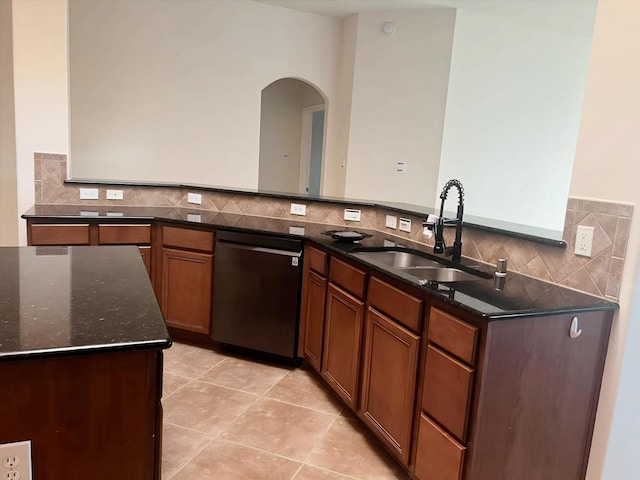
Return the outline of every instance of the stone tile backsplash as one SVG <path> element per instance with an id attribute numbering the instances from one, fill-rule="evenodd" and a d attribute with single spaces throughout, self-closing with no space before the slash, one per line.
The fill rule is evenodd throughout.
<path id="1" fill-rule="evenodd" d="M 632 204 L 598 201 L 589 199 L 569 198 L 567 208 L 563 237 L 568 244 L 565 249 L 470 228 L 463 229 L 463 255 L 490 264 L 495 264 L 498 258 L 508 258 L 509 270 L 602 297 L 617 299 L 619 292 L 633 209 Z M 307 201 L 307 216 L 301 217 L 290 214 L 290 200 L 234 193 L 197 191 L 202 194 L 202 204 L 198 206 L 187 202 L 188 189 L 165 187 L 141 186 L 99 185 L 100 200 L 79 200 L 79 184 L 64 184 L 67 177 L 67 156 L 59 154 L 35 153 L 35 204 L 72 204 L 128 206 L 168 206 L 196 208 L 214 211 L 280 218 L 355 228 L 374 229 L 389 235 L 393 242 L 403 238 L 433 246 L 433 239 L 426 238 L 422 232 L 422 217 L 401 214 L 412 221 L 412 231 L 407 233 L 385 227 L 386 214 L 400 216 L 397 212 L 379 208 L 357 206 L 362 212 L 360 223 L 343 220 L 343 209 L 349 206 L 337 203 Z M 578 225 L 592 226 L 595 230 L 592 258 L 574 255 L 576 231 Z M 107 188 L 123 189 L 124 199 L 119 201 L 105 200 Z M 452 243 L 454 231 L 445 231 L 446 244 Z"/>

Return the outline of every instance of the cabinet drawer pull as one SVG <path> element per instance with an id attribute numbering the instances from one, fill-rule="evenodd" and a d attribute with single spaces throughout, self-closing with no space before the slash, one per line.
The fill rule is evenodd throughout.
<path id="1" fill-rule="evenodd" d="M 579 329 L 578 321 L 578 317 L 573 317 L 571 321 L 571 323 L 569 333 L 570 338 L 574 339 L 580 336 L 583 330 Z"/>

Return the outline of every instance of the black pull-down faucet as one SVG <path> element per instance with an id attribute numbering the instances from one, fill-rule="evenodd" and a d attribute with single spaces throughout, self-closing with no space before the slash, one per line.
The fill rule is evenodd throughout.
<path id="1" fill-rule="evenodd" d="M 464 204 L 464 190 L 461 182 L 455 178 L 446 183 L 440 195 L 441 202 L 439 218 L 434 222 L 429 221 L 429 217 L 423 222 L 423 226 L 435 230 L 435 238 L 434 253 L 447 255 L 451 255 L 454 262 L 459 262 L 461 258 L 462 244 L 461 240 Z M 457 214 L 455 219 L 446 219 L 443 217 L 444 211 L 444 204 L 451 187 L 456 187 L 458 191 L 458 199 Z M 455 239 L 452 247 L 446 247 L 443 233 L 445 226 L 455 226 L 456 230 Z"/>

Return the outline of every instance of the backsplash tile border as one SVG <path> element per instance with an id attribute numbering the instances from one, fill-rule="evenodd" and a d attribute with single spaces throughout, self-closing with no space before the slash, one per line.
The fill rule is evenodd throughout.
<path id="1" fill-rule="evenodd" d="M 476 229 L 463 229 L 463 256 L 494 265 L 499 258 L 508 258 L 509 270 L 545 281 L 613 300 L 618 299 L 634 204 L 613 202 L 584 198 L 568 198 L 563 236 L 567 244 L 565 249 Z M 422 216 L 402 214 L 412 221 L 411 233 L 385 227 L 386 214 L 399 217 L 398 212 L 382 208 L 356 206 L 362 213 L 360 223 L 343 220 L 343 210 L 347 205 L 339 203 L 306 201 L 307 215 L 302 217 L 289 214 L 291 200 L 269 197 L 256 197 L 234 192 L 215 192 L 197 191 L 202 194 L 201 206 L 187 203 L 188 189 L 171 187 L 99 185 L 99 200 L 79 200 L 79 184 L 64 184 L 67 177 L 67 156 L 63 154 L 34 153 L 35 204 L 67 204 L 129 206 L 158 206 L 181 207 L 267 217 L 280 218 L 352 228 L 373 229 L 389 235 L 389 240 L 400 244 L 403 238 L 433 247 L 433 240 L 423 236 Z M 576 256 L 574 252 L 577 225 L 593 226 L 595 232 L 592 258 Z M 124 198 L 120 201 L 105 200 L 107 187 L 123 190 Z M 448 229 L 445 233 L 446 243 L 452 243 L 454 232 Z"/>

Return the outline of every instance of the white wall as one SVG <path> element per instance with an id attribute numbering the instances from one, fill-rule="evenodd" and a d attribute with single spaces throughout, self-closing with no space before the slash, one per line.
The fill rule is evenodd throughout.
<path id="1" fill-rule="evenodd" d="M 570 190 L 572 196 L 630 202 L 635 205 L 621 285 L 620 310 L 614 321 L 608 354 L 588 472 L 588 480 L 628 480 L 640 478 L 640 460 L 637 447 L 640 436 L 640 417 L 637 412 L 640 401 L 640 384 L 637 377 L 640 366 L 640 241 L 640 163 L 640 67 L 640 63 L 633 60 L 640 58 L 640 3 L 622 0 L 601 0 L 598 5 L 591 58 L 588 74 L 583 111 Z"/>
<path id="2" fill-rule="evenodd" d="M 67 50 L 67 21 L 66 0 L 13 0 L 13 43 L 15 127 L 17 165 L 16 169 L 17 187 L 17 211 L 13 214 L 19 226 L 19 243 L 26 244 L 26 229 L 20 215 L 34 204 L 34 152 L 68 153 L 68 99 Z"/>
<path id="3" fill-rule="evenodd" d="M 478 216 L 554 230 L 561 234 L 564 226 L 565 210 L 577 137 L 591 43 L 591 38 L 552 31 L 503 18 L 474 13 L 459 8 L 456 18 L 441 162 L 438 184 L 441 188 L 450 178 L 458 178 L 464 184 L 466 194 L 465 213 Z"/>
<path id="4" fill-rule="evenodd" d="M 259 172 L 258 188 L 264 190 L 299 193 L 299 182 L 301 153 L 302 123 L 302 111 L 304 107 L 323 104 L 324 100 L 318 91 L 309 85 L 299 80 L 293 79 L 281 79 L 266 87 L 262 92 L 261 113 Z"/>
<path id="5" fill-rule="evenodd" d="M 193 1 L 169 2 L 160 0 L 112 2 L 89 2 L 72 0 L 70 4 L 71 146 L 71 174 L 77 178 L 91 178 L 186 182 L 254 189 L 258 186 L 258 160 L 260 133 L 260 102 L 262 89 L 281 77 L 305 78 L 333 99 L 338 66 L 341 20 L 243 0 Z"/>
<path id="6" fill-rule="evenodd" d="M 0 246 L 15 245 L 18 241 L 18 224 L 16 220 L 17 204 L 17 188 L 14 99 L 13 78 L 13 51 L 12 28 L 12 4 L 8 1 L 0 1 Z"/>
<path id="7" fill-rule="evenodd" d="M 432 205 L 435 194 L 440 153 L 455 14 L 455 9 L 434 9 L 420 12 L 360 13 L 358 19 L 351 111 L 346 184 L 346 196 L 353 198 L 369 198 L 422 205 Z M 382 30 L 382 24 L 391 20 L 396 26 L 395 34 L 385 35 Z M 407 173 L 395 173 L 396 164 L 399 160 L 407 164 Z"/>

